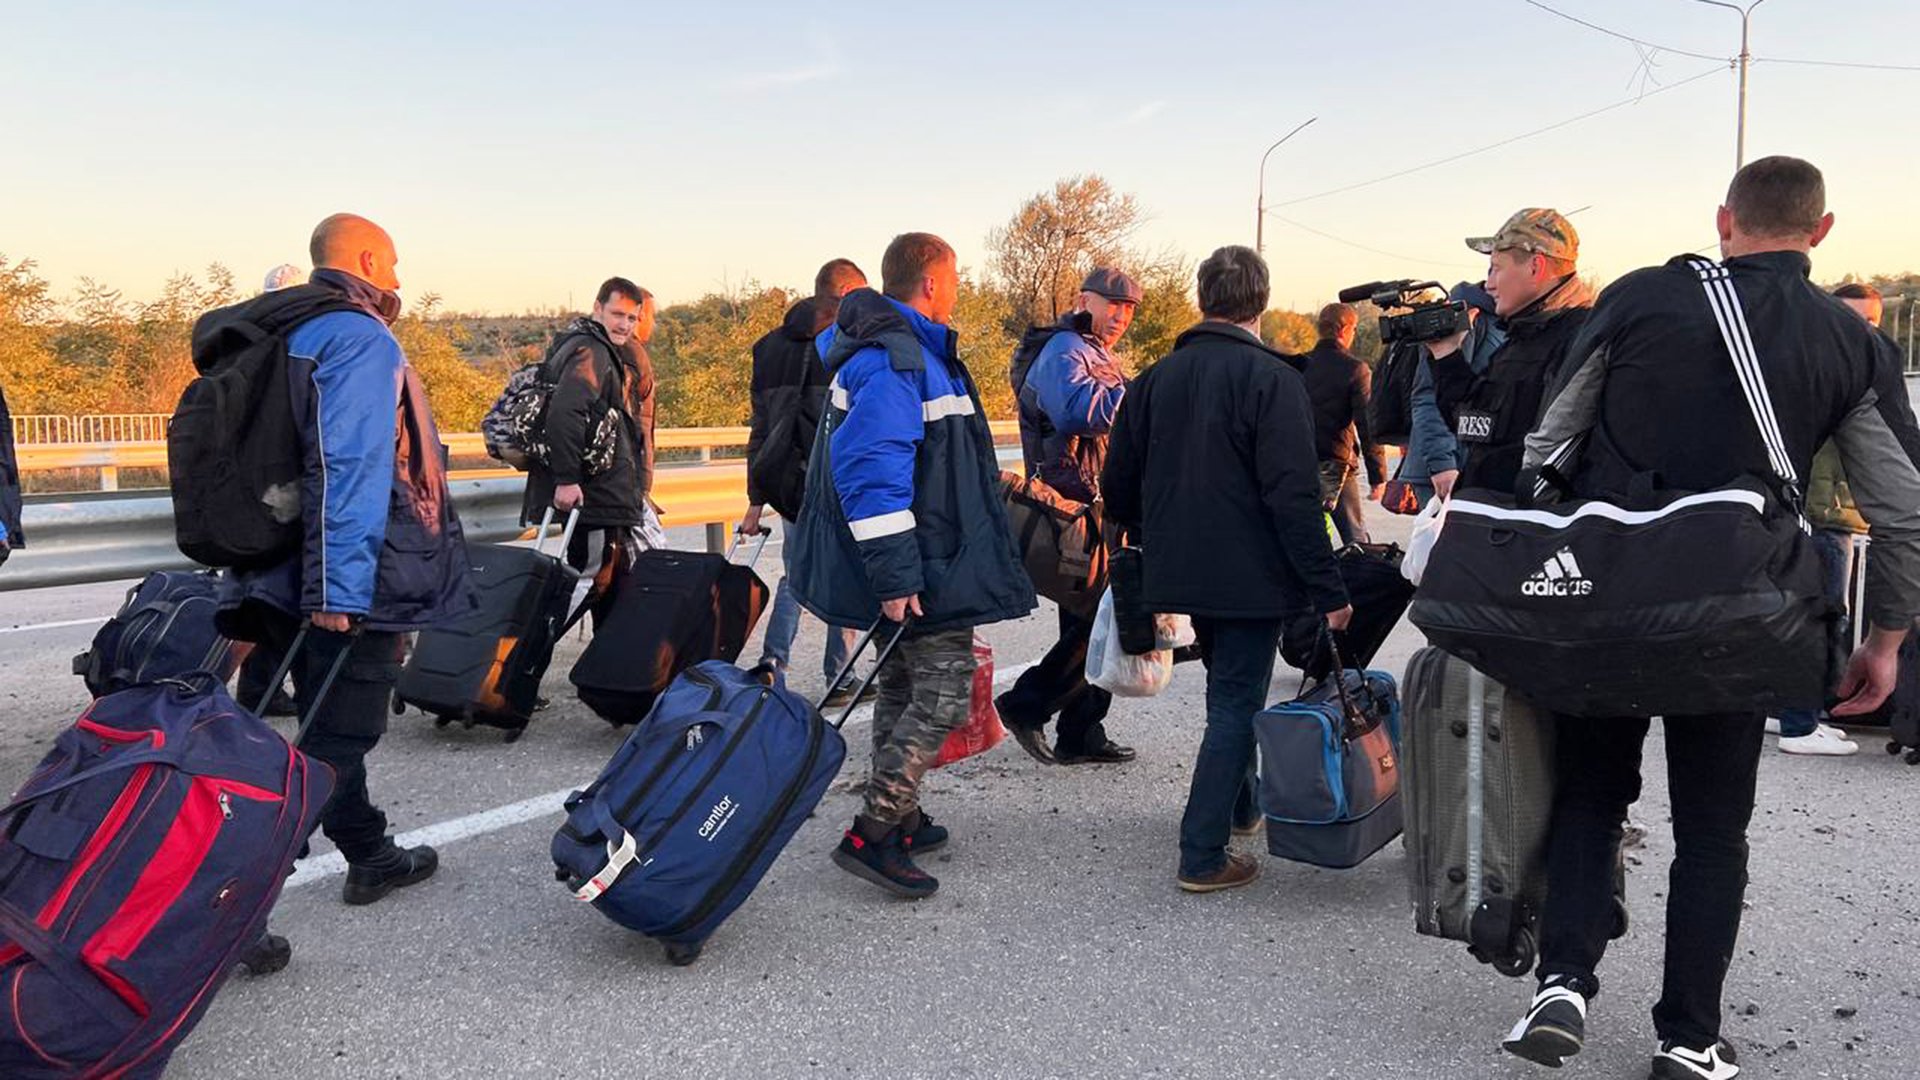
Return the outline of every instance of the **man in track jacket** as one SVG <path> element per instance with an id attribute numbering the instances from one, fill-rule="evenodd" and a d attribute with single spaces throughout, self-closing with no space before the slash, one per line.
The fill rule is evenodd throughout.
<path id="1" fill-rule="evenodd" d="M 952 247 L 929 233 L 896 236 L 882 258 L 883 295 L 862 288 L 845 296 L 835 325 L 820 335 L 819 347 L 830 381 L 828 410 L 815 443 L 793 564 L 796 591 L 805 607 L 834 626 L 866 627 L 881 619 L 908 625 L 894 656 L 880 673 L 872 765 L 863 808 L 832 857 L 837 865 L 900 896 L 919 899 L 939 885 L 912 861 L 948 838 L 918 804 L 918 785 L 949 733 L 967 719 L 971 699 L 973 627 L 1026 615 L 1037 605 L 1034 591 L 1017 555 L 999 496 L 997 460 L 972 377 L 959 359 L 950 319 L 958 293 L 958 267 Z"/>

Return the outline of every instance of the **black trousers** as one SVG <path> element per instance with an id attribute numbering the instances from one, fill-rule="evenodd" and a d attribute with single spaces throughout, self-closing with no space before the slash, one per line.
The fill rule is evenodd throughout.
<path id="1" fill-rule="evenodd" d="M 365 862 L 387 847 L 388 818 L 370 801 L 365 760 L 386 730 L 392 693 L 400 669 L 401 633 L 366 630 L 357 637 L 310 628 L 291 668 L 294 696 L 304 720 L 312 706 L 312 699 L 341 650 L 351 650 L 309 730 L 297 745 L 300 750 L 330 766 L 335 775 L 335 789 L 320 818 L 320 828 L 350 863 Z M 274 610 L 261 614 L 262 644 L 279 656 L 291 648 L 303 620 Z"/>
<path id="2" fill-rule="evenodd" d="M 1043 725 L 1054 713 L 1059 713 L 1058 745 L 1072 752 L 1107 739 L 1103 723 L 1111 704 L 1111 693 L 1086 683 L 1085 665 L 1093 621 L 1059 610 L 1060 637 L 1040 661 L 1020 675 L 1013 686 L 998 700 L 1007 722 L 1031 727 Z"/>
<path id="3" fill-rule="evenodd" d="M 241 664 L 235 688 L 235 698 L 243 708 L 251 710 L 263 704 L 269 691 L 269 683 L 278 669 L 284 653 L 262 642 L 255 644 Z"/>
<path id="4" fill-rule="evenodd" d="M 1719 1040 L 1723 986 L 1736 945 L 1747 878 L 1747 830 L 1753 810 L 1765 719 L 1758 712 L 1668 718 L 1663 721 L 1675 844 L 1667 902 L 1663 993 L 1652 1014 L 1659 1037 L 1698 1049 Z M 1570 976 L 1590 995 L 1599 991 L 1596 970 L 1613 931 L 1615 861 L 1627 808 L 1640 794 L 1642 745 L 1651 725 L 1645 718 L 1598 719 L 1555 716 L 1558 784 L 1548 847 L 1548 895 L 1543 916 L 1540 977 Z"/>

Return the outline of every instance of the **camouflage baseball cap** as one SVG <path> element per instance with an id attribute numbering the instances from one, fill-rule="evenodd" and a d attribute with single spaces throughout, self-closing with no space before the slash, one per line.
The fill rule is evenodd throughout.
<path id="1" fill-rule="evenodd" d="M 1519 250 L 1569 262 L 1577 261 L 1579 241 L 1577 232 L 1564 216 L 1552 209 L 1528 208 L 1515 213 L 1493 236 L 1467 238 L 1465 242 L 1470 249 L 1487 255 L 1500 250 Z"/>

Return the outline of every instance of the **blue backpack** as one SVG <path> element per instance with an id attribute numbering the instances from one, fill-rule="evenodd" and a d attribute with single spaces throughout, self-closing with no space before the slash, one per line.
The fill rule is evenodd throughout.
<path id="1" fill-rule="evenodd" d="M 216 627 L 219 580 L 216 574 L 203 572 L 159 571 L 150 574 L 128 593 L 122 608 L 97 631 L 89 651 L 74 657 L 73 668 L 96 698 L 140 683 L 180 677 L 204 670 L 224 683 L 238 664 L 237 652 Z"/>

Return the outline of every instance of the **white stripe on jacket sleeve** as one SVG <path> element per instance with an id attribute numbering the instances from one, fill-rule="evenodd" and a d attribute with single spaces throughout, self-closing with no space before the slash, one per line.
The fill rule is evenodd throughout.
<path id="1" fill-rule="evenodd" d="M 863 542 L 912 531 L 916 525 L 915 517 L 911 510 L 901 510 L 848 522 L 854 540 Z"/>

